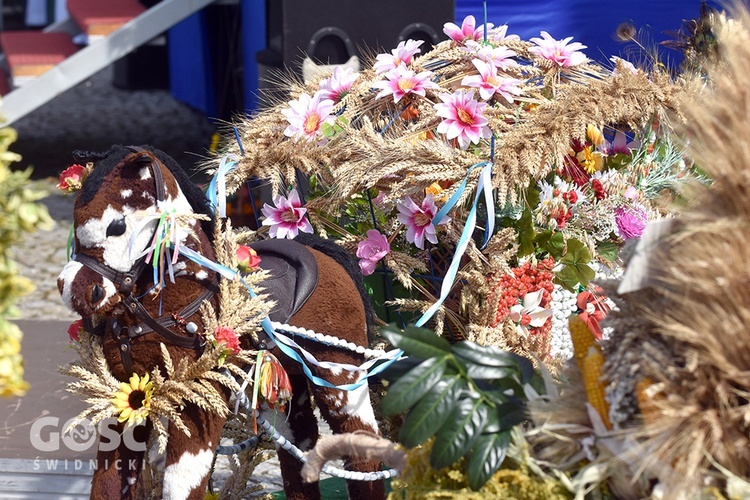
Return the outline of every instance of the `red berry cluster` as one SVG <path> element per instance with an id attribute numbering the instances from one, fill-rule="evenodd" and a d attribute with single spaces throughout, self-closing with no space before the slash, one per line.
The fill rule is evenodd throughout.
<path id="1" fill-rule="evenodd" d="M 510 308 L 521 303 L 526 294 L 542 290 L 542 299 L 540 305 L 546 308 L 550 306 L 552 293 L 554 289 L 553 280 L 554 276 L 551 271 L 555 264 L 554 258 L 550 257 L 539 262 L 534 266 L 529 262 L 512 269 L 513 275 L 506 274 L 501 276 L 495 289 L 496 293 L 500 292 L 500 299 L 493 328 L 510 316 Z M 532 327 L 528 330 L 533 334 L 547 335 L 551 329 L 551 321 L 549 318 L 542 327 L 536 328 Z"/>

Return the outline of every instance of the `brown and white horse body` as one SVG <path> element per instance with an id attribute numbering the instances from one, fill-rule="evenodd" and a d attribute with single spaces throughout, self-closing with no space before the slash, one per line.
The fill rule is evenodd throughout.
<path id="1" fill-rule="evenodd" d="M 65 304 L 85 318 L 96 318 L 107 325 L 101 342 L 108 365 L 115 378 L 125 382 L 134 373 L 144 374 L 163 364 L 159 345 L 165 343 L 173 360 L 199 358 L 200 349 L 171 344 L 155 331 L 126 340 L 127 350 L 112 327 L 137 329 L 143 322 L 129 307 L 120 274 L 132 271 L 142 253 L 151 245 L 158 211 L 174 209 L 178 213 L 210 213 L 206 199 L 168 155 L 151 148 L 125 148 L 118 146 L 98 158 L 74 205 L 75 251 L 81 262 L 73 260 L 64 267 L 57 282 Z M 309 383 L 297 364 L 275 351 L 289 373 L 294 393 L 288 415 L 278 413 L 268 418 L 285 437 L 304 450 L 313 447 L 319 436 L 310 394 L 334 433 L 361 431 L 379 434 L 366 385 L 348 392 Z M 307 301 L 289 320 L 289 324 L 337 336 L 361 346 L 368 346 L 366 307 L 352 273 L 331 257 L 325 242 L 312 242 L 310 249 L 319 267 L 319 283 Z M 204 498 L 210 469 L 224 422 L 216 413 L 203 411 L 189 403 L 180 415 L 190 431 L 190 438 L 170 423 L 166 456 L 159 457 L 150 451 L 149 460 L 164 466 L 163 499 Z M 174 283 L 154 288 L 152 267 L 148 266 L 136 277 L 131 297 L 136 297 L 153 319 L 177 315 L 217 283 L 217 274 L 180 255 L 174 267 Z M 145 452 L 134 452 L 123 445 L 112 451 L 97 453 L 98 467 L 92 483 L 92 498 L 133 498 Z M 303 484 L 299 474 L 302 464 L 283 449 L 278 451 L 288 499 L 319 498 L 318 484 Z M 212 261 L 212 221 L 195 221 L 190 229 L 179 234 L 179 242 Z M 363 363 L 363 355 L 303 340 L 301 346 L 320 360 L 357 365 Z M 313 373 L 335 385 L 350 384 L 362 377 L 362 373 L 312 367 Z M 348 482 L 351 498 L 375 498 L 384 496 L 382 482 Z M 172 334 L 190 339 L 192 334 L 184 325 L 194 322 L 199 333 L 205 329 L 197 312 L 169 326 Z M 362 471 L 378 470 L 378 463 L 349 459 L 347 469 Z M 137 427 L 136 438 L 146 443 L 150 425 Z M 212 296 L 214 307 L 218 309 L 218 297 Z M 107 268 L 102 272 L 92 259 Z"/>

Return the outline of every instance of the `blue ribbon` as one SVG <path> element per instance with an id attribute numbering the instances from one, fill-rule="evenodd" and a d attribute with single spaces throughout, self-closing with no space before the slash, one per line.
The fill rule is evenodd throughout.
<path id="1" fill-rule="evenodd" d="M 337 386 L 313 374 L 301 356 L 293 347 L 299 348 L 309 360 L 315 364 L 320 364 L 314 357 L 293 341 L 277 334 L 269 318 L 265 317 L 261 322 L 263 329 L 284 354 L 300 363 L 305 374 L 316 385 L 347 391 L 354 390 L 366 384 L 368 378 L 383 371 L 400 357 L 403 351 L 397 351 L 392 358 L 370 370 L 356 383 Z M 250 286 L 245 282 L 240 273 L 228 267 L 212 261 L 184 245 L 180 251 L 183 255 L 204 267 L 210 269 L 231 280 L 239 279 L 247 288 L 252 298 L 258 297 Z M 374 363 L 378 360 L 370 360 Z"/>
<path id="2" fill-rule="evenodd" d="M 488 215 L 485 233 L 484 246 L 486 245 L 494 229 L 494 207 L 491 184 L 492 163 L 482 162 L 471 167 L 456 191 L 436 215 L 433 219 L 433 225 L 438 225 L 446 215 L 458 202 L 466 188 L 470 172 L 475 168 L 482 167 L 475 197 L 470 211 L 468 215 L 451 263 L 442 283 L 440 297 L 422 316 L 415 325 L 420 328 L 433 316 L 446 299 L 454 283 L 460 263 L 476 226 L 476 214 L 479 199 L 484 191 Z"/>
<path id="3" fill-rule="evenodd" d="M 219 217 L 226 218 L 226 175 L 236 168 L 238 159 L 235 155 L 228 154 L 222 157 L 218 168 L 208 187 L 206 195 L 210 203 L 215 211 L 218 207 Z"/>

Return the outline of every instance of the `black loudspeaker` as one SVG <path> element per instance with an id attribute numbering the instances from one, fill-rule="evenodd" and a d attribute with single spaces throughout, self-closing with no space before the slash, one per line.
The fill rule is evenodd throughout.
<path id="1" fill-rule="evenodd" d="M 309 57 L 318 64 L 343 64 L 356 55 L 363 62 L 371 55 L 392 50 L 401 40 L 412 39 L 423 40 L 422 53 L 430 49 L 433 45 L 446 38 L 442 30 L 443 24 L 454 21 L 454 0 L 267 0 L 269 49 L 280 53 L 284 65 L 298 72 L 305 56 Z"/>

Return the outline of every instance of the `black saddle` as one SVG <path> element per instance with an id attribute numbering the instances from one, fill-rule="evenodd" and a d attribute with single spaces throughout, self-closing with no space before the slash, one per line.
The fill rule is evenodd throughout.
<path id="1" fill-rule="evenodd" d="M 318 265 L 312 253 L 303 245 L 293 240 L 281 239 L 271 239 L 255 242 L 250 245 L 260 257 L 260 268 L 269 272 L 269 276 L 262 284 L 263 292 L 267 294 L 276 304 L 269 316 L 272 321 L 287 323 L 292 316 L 302 307 L 317 286 L 318 278 Z"/>

